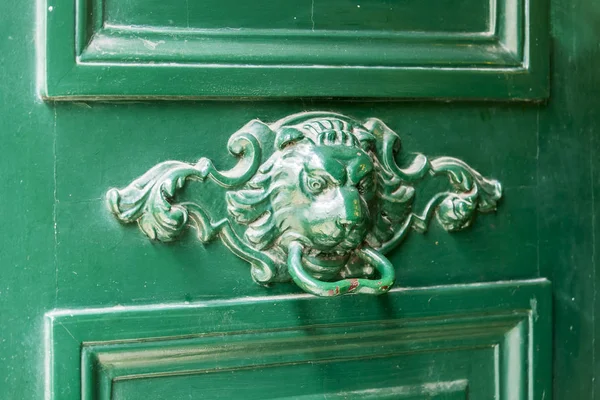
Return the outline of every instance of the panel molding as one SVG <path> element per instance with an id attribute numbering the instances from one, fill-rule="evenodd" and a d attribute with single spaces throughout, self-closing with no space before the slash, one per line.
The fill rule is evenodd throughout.
<path id="1" fill-rule="evenodd" d="M 39 0 L 46 6 L 40 9 L 46 23 L 40 57 L 45 73 L 41 91 L 44 98 L 56 100 L 149 98 L 314 97 L 527 99 L 542 99 L 548 96 L 548 29 L 546 0 L 490 0 L 489 30 L 479 32 L 445 32 L 308 30 L 304 29 L 212 29 L 154 26 L 112 25 L 105 18 L 105 0 L 77 0 L 74 8 L 71 0 Z"/>
<path id="2" fill-rule="evenodd" d="M 399 372 L 389 371 L 388 385 L 357 387 L 312 394 L 299 394 L 307 399 L 326 393 L 334 398 L 342 393 L 359 393 L 370 390 L 377 394 L 374 398 L 418 398 L 420 390 L 440 399 L 488 398 L 490 389 L 497 398 L 539 400 L 550 393 L 551 375 L 551 353 L 550 286 L 546 280 L 521 281 L 393 290 L 381 298 L 350 296 L 325 300 L 308 295 L 279 296 L 222 300 L 185 304 L 170 304 L 73 310 L 55 310 L 46 314 L 46 386 L 47 400 L 71 399 L 80 391 L 83 400 L 114 400 L 116 389 L 189 376 L 198 377 L 252 373 L 259 370 L 283 370 L 305 366 L 310 368 L 342 366 L 357 362 L 396 363 L 409 365 Z M 426 381 L 434 364 L 440 369 L 436 373 L 437 381 Z M 494 378 L 468 376 L 490 370 Z M 450 368 L 454 359 L 462 366 Z M 433 387 L 445 389 L 434 394 Z M 294 392 L 278 398 L 294 397 Z"/>
<path id="3" fill-rule="evenodd" d="M 427 396 L 426 398 L 432 400 L 468 400 L 468 380 L 454 380 L 456 381 L 442 382 L 412 386 L 402 386 L 387 388 L 378 388 L 356 391 L 347 391 L 332 393 L 327 393 L 325 396 L 321 395 L 312 395 L 280 399 L 283 400 L 321 400 L 324 398 L 328 400 L 337 400 L 360 399 L 371 400 L 369 399 L 386 400 L 420 400 Z"/>

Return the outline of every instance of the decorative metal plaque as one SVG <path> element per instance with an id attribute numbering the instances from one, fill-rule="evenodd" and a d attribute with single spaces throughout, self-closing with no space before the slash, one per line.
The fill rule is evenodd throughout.
<path id="1" fill-rule="evenodd" d="M 384 254 L 399 245 L 411 229 L 424 233 L 433 215 L 446 231 L 462 230 L 470 225 L 476 213 L 494 211 L 503 191 L 497 180 L 485 178 L 461 160 L 449 157 L 428 158 L 422 154 L 406 155 L 409 160 L 405 165 L 399 165 L 400 137 L 380 120 L 373 118 L 360 122 L 343 115 L 324 112 L 311 112 L 292 115 L 269 125 L 257 120 L 251 121 L 229 138 L 228 149 L 239 162 L 229 171 L 218 171 L 209 159 L 203 157 L 195 164 L 173 161 L 161 162 L 123 189 L 110 189 L 107 194 L 108 205 L 119 220 L 128 223 L 137 221 L 140 228 L 149 238 L 165 242 L 175 240 L 188 225 L 194 227 L 202 244 L 218 238 L 234 253 L 250 263 L 253 280 L 262 285 L 292 280 L 305 291 L 320 296 L 334 296 L 347 293 L 382 294 L 394 285 L 395 273 L 393 266 Z M 432 194 L 422 212 L 413 211 L 417 185 L 427 177 L 445 175 L 449 182 L 447 190 Z M 192 181 L 198 181 L 226 207 L 216 207 L 213 203 L 177 202 L 176 192 Z"/>

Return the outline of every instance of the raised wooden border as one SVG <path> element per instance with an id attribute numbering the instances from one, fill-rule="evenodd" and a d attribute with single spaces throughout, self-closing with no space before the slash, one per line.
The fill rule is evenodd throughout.
<path id="1" fill-rule="evenodd" d="M 187 304 L 167 304 L 74 310 L 55 310 L 46 314 L 46 400 L 65 400 L 80 396 L 84 400 L 110 400 L 115 383 L 123 380 L 195 374 L 228 373 L 240 369 L 293 365 L 300 363 L 322 363 L 379 358 L 401 357 L 405 354 L 441 354 L 445 352 L 490 349 L 489 361 L 496 371 L 495 390 L 500 399 L 523 400 L 542 400 L 551 394 L 551 296 L 549 281 L 535 280 L 392 290 L 389 294 L 379 297 L 355 296 L 327 299 L 304 295 L 219 300 Z M 388 392 L 397 396 L 429 393 L 430 382 L 422 382 L 418 385 L 389 388 L 364 388 L 378 391 L 384 399 Z M 449 389 L 444 393 L 454 399 L 478 394 L 468 392 L 469 385 L 466 377 L 433 386 Z M 327 393 L 334 398 L 344 393 Z M 444 378 L 441 370 L 438 379 Z"/>
<path id="2" fill-rule="evenodd" d="M 449 33 L 293 31 L 252 30 L 241 33 L 194 29 L 183 30 L 146 27 L 113 28 L 104 24 L 102 0 L 39 0 L 40 28 L 39 46 L 40 90 L 43 97 L 51 100 L 153 98 L 182 99 L 195 98 L 320 97 L 505 99 L 542 99 L 548 97 L 548 19 L 547 0 L 492 0 L 495 10 L 490 32 L 462 34 Z"/>

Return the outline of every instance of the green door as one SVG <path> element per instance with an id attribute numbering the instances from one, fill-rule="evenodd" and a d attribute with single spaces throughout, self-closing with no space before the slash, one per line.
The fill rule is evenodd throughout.
<path id="1" fill-rule="evenodd" d="M 0 15 L 0 174 L 2 178 L 0 252 L 0 399 L 92 400 L 219 399 L 494 399 L 510 400 L 594 399 L 599 392 L 597 342 L 596 210 L 600 95 L 600 6 L 592 0 L 369 0 L 299 0 L 246 2 L 239 0 L 39 0 L 32 2 L 7 0 Z"/>

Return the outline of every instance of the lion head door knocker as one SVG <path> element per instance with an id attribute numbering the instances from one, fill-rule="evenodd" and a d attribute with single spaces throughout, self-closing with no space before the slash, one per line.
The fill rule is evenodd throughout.
<path id="1" fill-rule="evenodd" d="M 499 181 L 485 178 L 462 161 L 451 157 L 428 158 L 421 154 L 413 154 L 405 167 L 397 164 L 396 157 L 400 150 L 400 137 L 379 120 L 372 118 L 362 123 L 342 115 L 324 112 L 310 112 L 290 116 L 270 125 L 254 120 L 232 135 L 228 143 L 229 152 L 238 159 L 237 165 L 225 172 L 218 171 L 209 159 L 202 158 L 194 165 L 176 161 L 167 161 L 157 165 L 123 189 L 110 189 L 107 198 L 110 209 L 121 222 L 138 222 L 140 229 L 150 238 L 165 242 L 173 240 L 189 225 L 195 228 L 202 244 L 219 237 L 231 251 L 251 264 L 251 275 L 256 282 L 264 285 L 292 280 L 305 291 L 320 296 L 334 296 L 347 293 L 386 293 L 394 283 L 395 270 L 384 254 L 398 245 L 412 228 L 423 233 L 434 214 L 445 230 L 454 231 L 469 227 L 477 210 L 484 212 L 493 211 L 502 193 Z M 444 174 L 449 178 L 449 190 L 434 194 L 420 213 L 412 211 L 416 185 L 426 177 Z M 211 186 L 210 194 L 219 193 L 220 208 L 213 203 L 177 202 L 175 195 L 189 181 L 198 181 Z"/>

